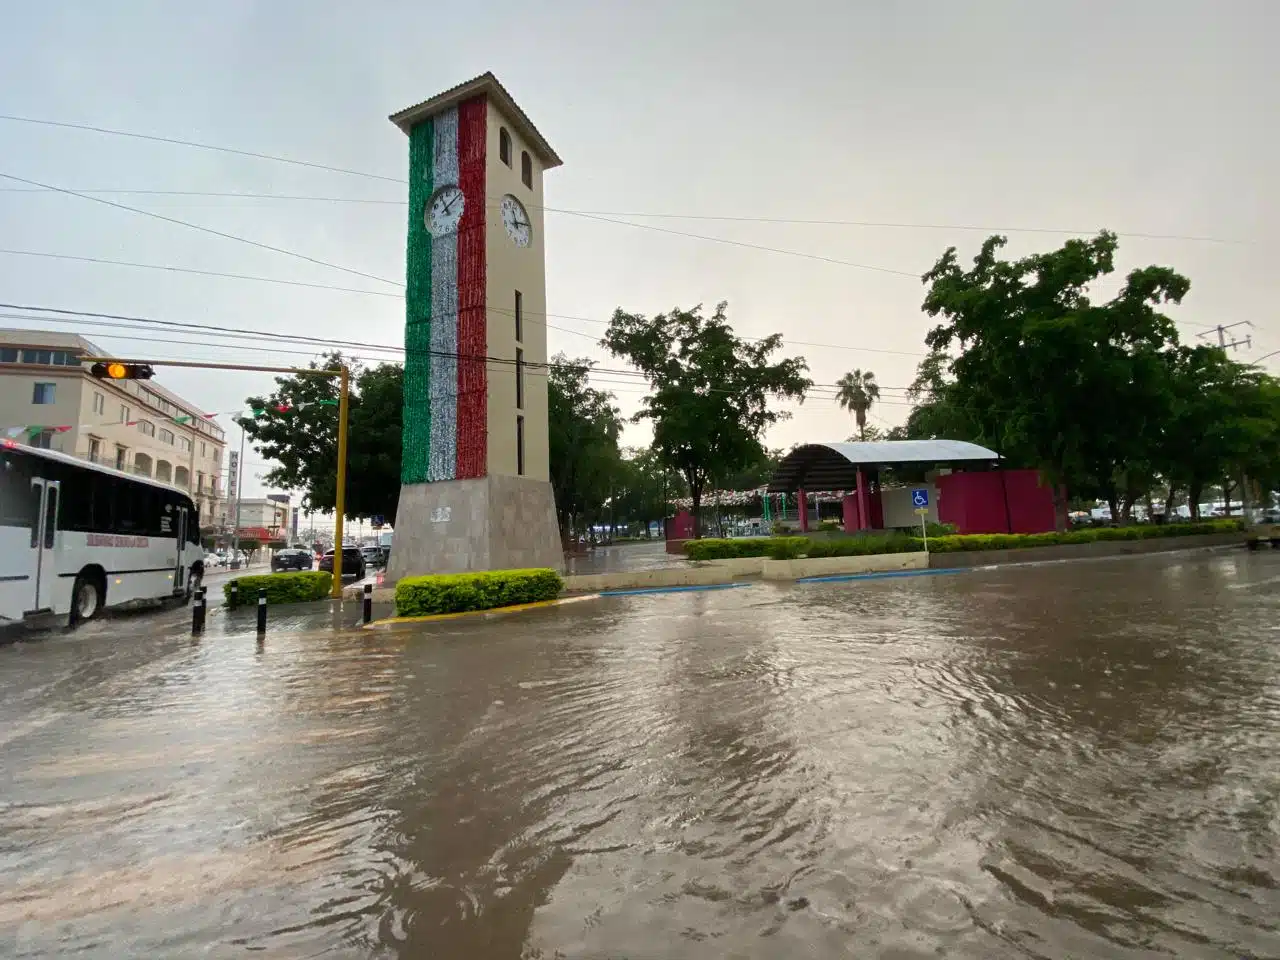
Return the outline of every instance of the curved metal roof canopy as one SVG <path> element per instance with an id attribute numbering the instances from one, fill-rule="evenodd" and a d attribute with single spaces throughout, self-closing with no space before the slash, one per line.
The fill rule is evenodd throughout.
<path id="1" fill-rule="evenodd" d="M 996 452 L 964 440 L 917 440 L 808 444 L 796 448 L 783 459 L 768 485 L 768 493 L 793 492 L 803 487 L 812 490 L 850 490 L 856 487 L 857 467 L 883 467 L 906 464 L 946 464 L 966 462 L 993 462 L 1000 459 Z"/>

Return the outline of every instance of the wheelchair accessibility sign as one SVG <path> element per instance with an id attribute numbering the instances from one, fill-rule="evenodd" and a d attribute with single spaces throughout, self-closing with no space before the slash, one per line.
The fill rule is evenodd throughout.
<path id="1" fill-rule="evenodd" d="M 911 493 L 913 506 L 917 508 L 927 507 L 929 503 L 928 488 L 915 488 Z"/>

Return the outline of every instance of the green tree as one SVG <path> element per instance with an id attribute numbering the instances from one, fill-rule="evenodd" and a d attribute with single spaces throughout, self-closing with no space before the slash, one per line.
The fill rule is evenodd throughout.
<path id="1" fill-rule="evenodd" d="M 562 538 L 568 540 L 577 520 L 590 525 L 611 496 L 619 479 L 621 458 L 618 443 L 621 432 L 620 413 L 613 405 L 613 394 L 590 387 L 589 376 L 593 361 L 582 359 L 570 361 L 564 354 L 557 354 L 548 372 L 550 478 L 555 492 L 557 516 Z"/>
<path id="2" fill-rule="evenodd" d="M 943 321 L 925 339 L 932 351 L 952 354 L 947 396 L 973 424 L 981 440 L 1012 459 L 1040 469 L 1055 490 L 1060 526 L 1066 522 L 1066 501 L 1058 493 L 1064 484 L 1072 488 L 1093 487 L 1115 496 L 1117 473 L 1135 464 L 1134 437 L 1150 437 L 1161 428 L 1155 421 L 1169 398 L 1160 391 L 1160 353 L 1178 345 L 1172 321 L 1157 309 L 1162 304 L 1180 302 L 1189 289 L 1189 281 L 1169 268 L 1152 266 L 1131 271 L 1119 292 L 1107 302 L 1095 303 L 1088 292 L 1091 284 L 1114 271 L 1116 236 L 1106 230 L 1090 240 L 1073 239 L 1057 250 L 1008 261 L 997 256 L 1006 239 L 995 235 L 984 243 L 970 270 L 962 269 L 951 247 L 924 277 L 928 287 L 923 309 Z"/>
<path id="3" fill-rule="evenodd" d="M 1203 346 L 1176 350 L 1168 358 L 1173 400 L 1169 423 L 1160 448 L 1159 466 L 1173 492 L 1186 490 L 1192 517 L 1199 517 L 1199 502 L 1208 487 L 1221 483 L 1225 495 L 1244 472 L 1270 489 L 1280 480 L 1280 386 L 1273 377 L 1230 360 L 1220 349 Z"/>
<path id="4" fill-rule="evenodd" d="M 779 333 L 753 343 L 736 336 L 726 320 L 727 303 L 721 302 L 712 317 L 703 316 L 701 305 L 690 310 L 677 309 L 649 318 L 616 310 L 602 343 L 616 356 L 624 358 L 644 374 L 652 388 L 633 420 L 650 419 L 654 426 L 653 444 L 664 464 L 683 475 L 693 502 L 695 535 L 699 535 L 699 515 L 702 495 L 709 481 L 747 467 L 759 453 L 763 431 L 787 415 L 768 408 L 769 399 L 795 398 L 802 401 L 811 381 L 804 375 L 808 366 L 799 357 L 772 361 L 771 357 L 783 344 Z"/>
<path id="5" fill-rule="evenodd" d="M 616 509 L 616 516 L 619 523 L 643 525 L 647 533 L 648 525 L 654 521 L 660 521 L 671 514 L 670 502 L 686 495 L 683 480 L 679 474 L 664 466 L 658 454 L 650 447 L 640 449 L 632 448 L 624 450 L 613 502 Z"/>
<path id="6" fill-rule="evenodd" d="M 865 441 L 867 413 L 875 402 L 880 399 L 880 390 L 873 372 L 856 369 L 840 377 L 836 382 L 837 390 L 836 399 L 841 408 L 853 413 L 859 432 L 859 438 Z"/>
<path id="7" fill-rule="evenodd" d="M 331 513 L 336 507 L 337 468 L 338 378 L 297 374 L 276 378 L 277 389 L 268 396 L 253 396 L 245 402 L 256 414 L 243 422 L 254 449 L 277 464 L 263 478 L 270 484 L 301 493 L 304 510 Z M 349 398 L 347 517 L 360 519 L 382 514 L 393 525 L 399 499 L 403 386 L 403 369 L 397 365 L 383 364 L 367 368 L 353 367 L 353 384 Z M 337 352 L 309 365 L 314 369 L 332 368 L 344 362 Z"/>

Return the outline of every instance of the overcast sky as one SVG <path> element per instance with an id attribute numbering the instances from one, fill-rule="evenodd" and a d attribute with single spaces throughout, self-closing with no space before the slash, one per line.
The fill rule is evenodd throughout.
<path id="1" fill-rule="evenodd" d="M 1280 2 L 861 2 L 690 2 L 424 3 L 225 2 L 207 5 L 120 1 L 8 5 L 0 38 L 0 113 L 212 143 L 401 179 L 407 166 L 407 142 L 386 115 L 492 69 L 566 162 L 545 177 L 547 206 L 884 269 L 867 269 L 556 213 L 546 215 L 550 349 L 619 365 L 594 344 L 615 307 L 647 313 L 728 299 L 730 322 L 745 336 L 783 332 L 822 384 L 855 367 L 872 369 L 886 389 L 871 422 L 898 424 L 927 327 L 919 278 L 949 244 L 971 256 L 991 227 L 1009 230 L 1013 254 L 1057 246 L 1067 235 L 1037 231 L 1116 229 L 1121 235 L 1120 267 L 1168 263 L 1192 278 L 1192 293 L 1175 315 L 1188 339 L 1211 324 L 1254 321 L 1252 359 L 1280 347 L 1274 290 L 1280 159 Z M 371 280 L 62 194 L 0 192 L 0 247 L 268 277 L 377 291 L 379 296 L 0 253 L 0 301 L 391 344 L 402 342 L 404 269 L 404 187 L 394 182 L 66 129 L 0 120 L 0 172 L 72 189 L 248 192 L 391 201 L 383 204 L 111 194 L 106 197 L 394 281 Z M 183 344 L 116 339 L 101 325 L 72 328 L 121 353 L 291 364 L 307 355 L 192 345 L 193 335 L 156 334 Z M 230 411 L 271 384 L 263 375 L 193 372 L 161 380 L 208 411 Z M 831 400 L 811 398 L 767 438 L 771 445 L 844 439 L 854 427 Z M 864 221 L 882 226 L 746 222 L 718 218 Z M 634 412 L 640 389 L 620 387 L 618 405 Z M 626 440 L 644 443 L 648 430 L 637 426 Z"/>

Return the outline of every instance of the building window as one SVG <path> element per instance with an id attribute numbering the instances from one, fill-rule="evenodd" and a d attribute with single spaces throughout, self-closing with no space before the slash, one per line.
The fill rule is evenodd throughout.
<path id="1" fill-rule="evenodd" d="M 510 135 L 505 127 L 500 127 L 499 146 L 499 152 L 501 161 L 509 167 L 512 165 L 511 155 L 512 147 Z"/>
<path id="2" fill-rule="evenodd" d="M 88 457 L 91 462 L 99 462 L 101 451 L 101 443 L 99 439 L 95 437 L 90 437 L 88 445 Z"/>
<path id="3" fill-rule="evenodd" d="M 514 313 L 515 317 L 515 338 L 517 342 L 523 342 L 523 324 L 522 293 L 518 289 L 515 293 Z"/>
<path id="4" fill-rule="evenodd" d="M 75 353 L 63 351 L 56 351 L 52 353 L 52 362 L 54 365 L 73 366 L 77 366 L 81 363 L 79 356 Z"/>
<path id="5" fill-rule="evenodd" d="M 520 477 L 525 475 L 525 418 L 518 415 L 516 419 L 517 473 Z"/>
<path id="6" fill-rule="evenodd" d="M 17 348 L 10 348 L 0 347 L 0 363 L 17 363 L 19 354 Z"/>
<path id="7" fill-rule="evenodd" d="M 150 437 L 154 437 L 156 432 L 156 428 L 153 422 L 142 420 L 138 422 L 138 428 L 141 433 Z"/>
<path id="8" fill-rule="evenodd" d="M 524 409 L 524 351 L 520 349 L 516 349 L 516 356 L 515 373 L 516 381 L 516 405 L 517 409 Z"/>
<path id="9" fill-rule="evenodd" d="M 130 417 L 130 408 L 125 405 L 120 405 L 120 423 L 124 424 L 128 424 Z"/>
<path id="10" fill-rule="evenodd" d="M 192 448 L 192 439 L 185 437 L 179 437 L 179 448 L 185 452 L 189 452 Z"/>
<path id="11" fill-rule="evenodd" d="M 105 396 L 101 393 L 95 391 L 93 399 L 93 413 L 97 415 L 103 415 L 105 410 Z"/>
<path id="12" fill-rule="evenodd" d="M 33 435 L 30 442 L 31 446 L 41 449 L 51 449 L 51 443 L 54 431 L 50 429 L 44 429 Z"/>
<path id="13" fill-rule="evenodd" d="M 34 386 L 32 403 L 38 405 L 53 404 L 55 401 L 55 384 L 36 382 Z"/>
<path id="14" fill-rule="evenodd" d="M 533 174 L 531 157 L 527 151 L 522 151 L 522 180 L 526 187 L 533 188 Z"/>
<path id="15" fill-rule="evenodd" d="M 52 361 L 52 352 L 48 350 L 33 350 L 29 349 L 22 352 L 22 362 L 30 364 L 50 365 Z"/>
<path id="16" fill-rule="evenodd" d="M 197 472 L 197 484 L 196 488 L 198 492 L 204 492 L 204 472 Z"/>
<path id="17" fill-rule="evenodd" d="M 207 457 L 208 455 L 207 444 L 202 441 L 200 445 L 200 454 L 202 458 Z"/>
<path id="18" fill-rule="evenodd" d="M 115 457 L 115 466 L 117 470 L 124 471 L 127 461 L 127 448 L 123 446 L 117 445 Z"/>
<path id="19" fill-rule="evenodd" d="M 163 443 L 170 445 L 173 445 L 175 441 L 175 437 L 172 431 L 162 428 L 159 432 L 159 440 Z"/>

